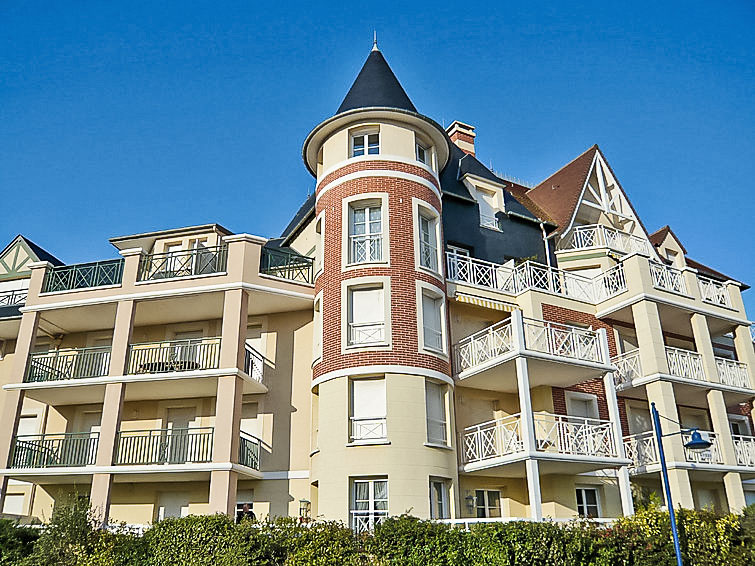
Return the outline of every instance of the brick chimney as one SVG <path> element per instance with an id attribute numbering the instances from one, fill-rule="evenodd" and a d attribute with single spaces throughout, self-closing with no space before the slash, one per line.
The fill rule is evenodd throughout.
<path id="1" fill-rule="evenodd" d="M 476 135 L 474 131 L 476 127 L 455 120 L 446 130 L 452 142 L 454 143 L 467 154 L 475 155 L 475 151 L 474 140 Z"/>

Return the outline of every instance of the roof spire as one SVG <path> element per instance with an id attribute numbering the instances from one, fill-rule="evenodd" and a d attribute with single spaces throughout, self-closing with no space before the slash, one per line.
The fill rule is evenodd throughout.
<path id="1" fill-rule="evenodd" d="M 375 29 L 373 32 L 373 46 L 371 51 L 379 51 L 377 40 L 377 33 Z"/>

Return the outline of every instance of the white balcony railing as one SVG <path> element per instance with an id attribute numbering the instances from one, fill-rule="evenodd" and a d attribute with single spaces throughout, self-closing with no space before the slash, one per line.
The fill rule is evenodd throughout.
<path id="1" fill-rule="evenodd" d="M 618 453 L 613 434 L 612 423 L 608 421 L 581 417 L 538 413 L 534 415 L 534 424 L 537 450 L 547 452 L 554 452 L 571 455 L 584 455 L 606 457 L 617 457 Z"/>
<path id="2" fill-rule="evenodd" d="M 606 247 L 627 254 L 638 252 L 649 256 L 649 247 L 646 239 L 616 229 L 601 225 L 585 225 L 574 228 L 566 238 L 560 242 L 558 247 L 563 250 L 599 247 Z"/>
<path id="3" fill-rule="evenodd" d="M 518 414 L 468 427 L 464 429 L 463 435 L 464 463 L 470 463 L 478 462 L 519 452 L 523 450 L 523 444 L 520 431 L 520 418 Z"/>
<path id="4" fill-rule="evenodd" d="M 380 343 L 384 341 L 384 322 L 376 322 L 374 323 L 349 323 L 349 345 L 353 346 Z"/>
<path id="5" fill-rule="evenodd" d="M 650 261 L 650 271 L 653 284 L 656 288 L 682 294 L 687 294 L 687 290 L 686 283 L 681 270 L 659 263 Z"/>
<path id="6" fill-rule="evenodd" d="M 456 373 L 460 373 L 465 370 L 477 366 L 513 350 L 513 343 L 511 319 L 507 319 L 475 333 L 463 339 L 454 346 L 454 361 Z"/>
<path id="7" fill-rule="evenodd" d="M 633 380 L 642 376 L 642 371 L 641 366 L 639 348 L 616 356 L 611 359 L 612 363 L 618 368 L 614 375 L 614 381 L 617 387 L 626 386 L 630 385 Z"/>
<path id="8" fill-rule="evenodd" d="M 528 290 L 533 290 L 560 295 L 576 300 L 593 304 L 601 302 L 622 292 L 627 289 L 623 268 L 620 264 L 594 278 L 587 277 L 534 262 L 526 262 L 514 267 L 497 264 L 449 252 L 447 256 L 447 271 L 449 280 L 487 288 L 513 295 L 517 295 Z"/>
<path id="9" fill-rule="evenodd" d="M 351 417 L 351 437 L 352 441 L 378 440 L 387 438 L 386 417 Z"/>
<path id="10" fill-rule="evenodd" d="M 659 459 L 655 435 L 654 431 L 649 431 L 641 433 L 625 436 L 623 440 L 625 453 L 626 457 L 632 461 L 632 467 L 636 468 L 658 463 Z"/>
<path id="11" fill-rule="evenodd" d="M 741 466 L 755 467 L 755 437 L 751 436 L 736 435 L 732 435 L 737 464 Z"/>
<path id="12" fill-rule="evenodd" d="M 747 363 L 741 362 L 718 357 L 715 357 L 719 381 L 724 384 L 736 387 L 746 388 L 750 389 L 751 387 Z"/>
<path id="13" fill-rule="evenodd" d="M 703 366 L 701 355 L 697 352 L 666 346 L 665 351 L 670 375 L 701 381 L 707 381 Z"/>
<path id="14" fill-rule="evenodd" d="M 699 276 L 697 277 L 702 299 L 705 302 L 715 305 L 725 307 L 731 307 L 731 299 L 726 285 L 718 281 L 705 277 Z"/>
<path id="15" fill-rule="evenodd" d="M 568 325 L 531 319 L 524 319 L 524 336 L 527 349 L 557 356 L 601 363 L 604 362 L 599 334 L 595 331 Z"/>
<path id="16" fill-rule="evenodd" d="M 712 443 L 711 448 L 704 450 L 695 450 L 684 448 L 686 461 L 693 463 L 716 464 L 723 464 L 723 460 L 716 433 L 709 431 L 700 431 L 701 436 Z M 691 433 L 687 432 L 682 432 L 682 442 L 685 444 L 691 440 Z"/>
<path id="17" fill-rule="evenodd" d="M 480 226 L 500 231 L 501 230 L 501 226 L 500 222 L 496 216 L 482 213 L 480 215 Z"/>

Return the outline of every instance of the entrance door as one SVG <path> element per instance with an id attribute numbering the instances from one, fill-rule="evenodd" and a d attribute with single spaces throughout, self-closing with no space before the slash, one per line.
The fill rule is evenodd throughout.
<path id="1" fill-rule="evenodd" d="M 180 408 L 168 409 L 167 422 L 167 449 L 168 462 L 174 464 L 181 464 L 191 460 L 190 448 L 191 437 L 189 433 L 190 423 L 195 419 L 195 409 L 186 407 L 188 408 Z"/>

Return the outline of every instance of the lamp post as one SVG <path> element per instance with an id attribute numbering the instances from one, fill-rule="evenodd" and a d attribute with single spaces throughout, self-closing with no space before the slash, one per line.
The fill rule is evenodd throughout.
<path id="1" fill-rule="evenodd" d="M 660 416 L 653 401 L 651 404 L 651 412 L 661 468 L 663 486 L 665 494 L 665 498 L 669 513 L 671 526 L 672 536 L 676 558 L 677 566 L 683 566 L 674 510 L 668 478 L 668 472 L 662 440 L 663 436 L 670 436 L 674 434 L 680 434 L 684 432 L 691 432 L 691 440 L 684 444 L 685 448 L 693 450 L 705 450 L 710 448 L 712 443 L 702 438 L 697 428 L 681 429 L 678 432 L 670 433 L 666 435 L 662 434 Z"/>

